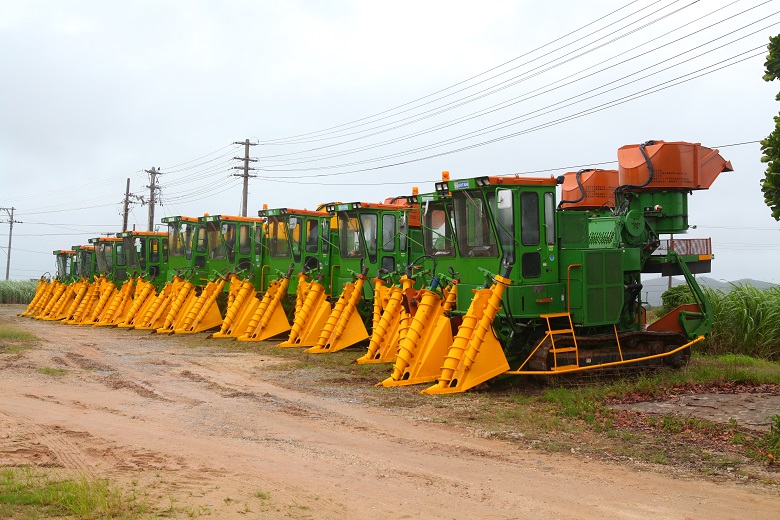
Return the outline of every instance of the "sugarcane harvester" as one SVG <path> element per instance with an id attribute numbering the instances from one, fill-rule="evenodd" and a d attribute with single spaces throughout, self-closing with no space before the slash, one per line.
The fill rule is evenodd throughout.
<path id="1" fill-rule="evenodd" d="M 302 307 L 306 293 L 310 290 L 325 292 L 324 288 L 329 284 L 331 257 L 336 249 L 330 227 L 331 216 L 328 212 L 287 208 L 265 209 L 258 211 L 258 217 L 264 220 L 262 237 L 255 267 L 255 277 L 241 281 L 229 303 L 220 331 L 211 336 L 217 338 L 234 338 L 240 341 L 260 341 L 289 332 L 294 314 Z"/>
<path id="2" fill-rule="evenodd" d="M 113 293 L 99 315 L 94 317 L 92 326 L 120 326 L 124 328 L 130 328 L 143 309 L 147 308 L 156 295 L 155 282 L 159 288 L 165 280 L 164 275 L 167 268 L 167 260 L 168 240 L 167 233 L 139 231 L 125 231 L 117 234 L 113 249 L 112 274 L 110 278 L 114 284 L 123 283 Z M 97 257 L 99 265 L 101 253 L 98 249 Z"/>
<path id="3" fill-rule="evenodd" d="M 62 323 L 83 325 L 94 323 L 94 317 L 100 314 L 116 288 L 110 278 L 113 274 L 113 266 L 115 257 L 114 246 L 118 239 L 111 237 L 98 237 L 89 239 L 90 246 L 75 246 L 74 265 L 79 275 L 79 280 L 70 286 L 71 290 L 62 292 L 61 300 L 44 319 L 63 320 Z"/>
<path id="4" fill-rule="evenodd" d="M 40 278 L 36 288 L 35 294 L 25 311 L 19 314 L 19 316 L 36 316 L 41 314 L 46 306 L 52 299 L 56 302 L 66 289 L 67 286 L 75 280 L 74 265 L 73 259 L 77 253 L 73 250 L 61 250 L 52 251 L 55 258 L 55 275 L 50 278 L 45 274 Z"/>
<path id="5" fill-rule="evenodd" d="M 180 216 L 172 216 L 161 219 L 167 226 L 167 239 L 162 243 L 141 232 L 127 232 L 120 234 L 126 244 L 124 246 L 127 258 L 127 268 L 131 273 L 138 272 L 149 277 L 141 276 L 138 281 L 133 303 L 123 321 L 117 325 L 122 328 L 154 331 L 163 326 L 179 289 L 194 271 L 194 262 L 193 253 L 199 227 L 198 217 Z"/>
<path id="6" fill-rule="evenodd" d="M 78 266 L 75 249 L 58 249 L 53 252 L 56 264 L 56 275 L 52 278 L 51 282 L 45 286 L 40 294 L 36 290 L 36 297 L 30 304 L 25 312 L 21 313 L 20 316 L 29 316 L 36 319 L 41 319 L 52 316 L 55 307 L 61 304 L 66 294 L 73 291 L 71 285 L 79 279 Z M 38 287 L 42 287 L 39 282 Z"/>
<path id="7" fill-rule="evenodd" d="M 332 263 L 330 267 L 330 290 L 317 283 L 307 293 L 301 308 L 296 314 L 288 340 L 278 345 L 282 347 L 309 347 L 307 353 L 336 352 L 367 339 L 373 323 L 377 323 L 385 294 L 383 290 L 385 282 L 378 274 L 406 268 L 415 252 L 421 253 L 419 233 L 418 213 L 406 198 L 387 200 L 381 203 L 359 202 L 327 204 L 326 210 L 335 217 L 337 250 L 332 249 Z M 327 297 L 328 293 L 333 296 L 332 303 Z"/>
<path id="8" fill-rule="evenodd" d="M 237 288 L 242 277 L 253 277 L 259 248 L 255 236 L 261 233 L 262 219 L 237 216 L 213 215 L 205 215 L 198 219 L 197 233 L 194 240 L 194 246 L 191 252 L 192 266 L 187 276 L 177 276 L 179 283 L 162 326 L 155 330 L 159 333 L 196 333 L 219 327 L 223 321 L 218 301 L 223 293 L 227 295 L 228 288 Z"/>
<path id="9" fill-rule="evenodd" d="M 96 263 L 93 245 L 77 245 L 67 251 L 73 251 L 73 254 L 67 253 L 71 258 L 70 263 L 70 272 L 64 284 L 57 286 L 56 292 L 52 294 L 43 308 L 36 309 L 31 315 L 33 318 L 48 321 L 59 321 L 71 317 L 86 294 L 89 287 L 92 275 L 96 268 Z"/>
<path id="10" fill-rule="evenodd" d="M 117 279 L 122 280 L 130 278 L 142 278 L 149 281 L 158 289 L 162 287 L 168 279 L 167 274 L 169 263 L 169 234 L 165 232 L 135 231 L 127 231 L 116 234 L 123 241 L 120 252 L 116 256 L 115 270 Z"/>
<path id="11" fill-rule="evenodd" d="M 117 251 L 121 252 L 121 238 L 105 236 L 88 239 L 92 249 L 92 267 L 91 274 L 92 278 L 88 283 L 87 289 L 81 301 L 63 322 L 67 324 L 86 325 L 92 325 L 99 321 L 103 313 L 107 308 L 110 301 L 118 290 L 116 284 L 115 267 Z"/>
<path id="12" fill-rule="evenodd" d="M 456 314 L 460 279 L 460 264 L 453 241 L 452 200 L 448 193 L 430 193 L 414 197 L 418 207 L 424 254 L 416 259 L 397 284 L 390 286 L 386 306 L 382 312 L 379 324 L 375 324 L 366 354 L 357 360 L 358 363 L 393 363 L 391 376 L 382 382 L 382 386 L 400 386 L 435 381 L 440 371 L 440 359 L 445 355 L 452 340 L 452 330 L 459 322 Z M 449 180 L 449 172 L 442 172 L 442 180 Z"/>
<path id="13" fill-rule="evenodd" d="M 127 271 L 123 267 L 126 262 L 125 256 L 124 240 L 120 237 L 99 237 L 88 240 L 94 248 L 95 263 L 94 278 L 81 304 L 71 319 L 64 323 L 99 326 L 115 325 L 122 321 L 124 313 L 130 308 L 134 284 L 134 279 L 127 280 Z"/>
<path id="14" fill-rule="evenodd" d="M 422 359 L 439 366 L 435 384 L 423 392 L 431 394 L 461 392 L 500 375 L 550 375 L 634 364 L 682 364 L 689 354 L 689 347 L 710 333 L 713 319 L 710 304 L 693 277 L 693 272 L 708 272 L 712 256 L 708 241 L 667 240 L 665 249 L 662 236 L 686 234 L 688 227 L 688 195 L 695 190 L 707 190 L 721 172 L 733 169 L 716 151 L 694 143 L 654 141 L 618 149 L 619 170 L 570 172 L 558 179 L 515 176 L 482 177 L 437 183 L 437 192 L 453 201 L 447 212 L 451 222 L 460 281 L 454 318 L 460 322 L 454 338 L 444 356 L 432 361 L 424 355 L 432 343 L 424 343 L 411 365 Z M 683 274 L 696 301 L 647 326 L 641 299 L 642 273 Z M 561 203 L 556 203 L 556 184 L 563 183 Z M 408 378 L 411 370 L 390 377 Z"/>

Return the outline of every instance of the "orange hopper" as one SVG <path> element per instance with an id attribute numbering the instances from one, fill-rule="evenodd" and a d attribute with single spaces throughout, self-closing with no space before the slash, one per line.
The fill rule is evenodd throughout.
<path id="1" fill-rule="evenodd" d="M 577 178 L 577 172 L 567 172 L 564 176 L 564 181 L 562 185 L 561 204 L 561 209 L 597 209 L 603 207 L 615 207 L 615 190 L 618 185 L 618 170 L 587 170 L 581 172 L 578 185 Z"/>
<path id="2" fill-rule="evenodd" d="M 708 189 L 721 172 L 733 170 L 730 162 L 722 158 L 717 151 L 703 146 L 698 143 L 656 141 L 643 147 L 653 166 L 654 170 L 652 179 L 648 182 L 650 171 L 639 144 L 622 146 L 618 151 L 619 171 L 619 184 L 651 190 L 695 190 Z"/>

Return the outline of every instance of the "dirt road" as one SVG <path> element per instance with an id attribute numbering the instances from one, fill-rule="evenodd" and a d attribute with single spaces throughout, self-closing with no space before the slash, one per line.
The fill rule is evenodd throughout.
<path id="1" fill-rule="evenodd" d="M 669 477 L 652 471 L 526 449 L 503 441 L 475 437 L 463 430 L 397 416 L 349 391 L 318 392 L 314 384 L 295 389 L 278 381 L 285 376 L 272 366 L 286 361 L 245 351 L 223 349 L 217 340 L 156 336 L 138 331 L 86 328 L 13 317 L 14 324 L 47 340 L 32 349 L 0 355 L 0 466 L 31 464 L 77 471 L 146 489 L 159 508 L 172 508 L 172 517 L 360 519 L 409 518 L 499 519 L 514 518 L 739 519 L 780 519 L 780 499 L 774 490 L 755 484 L 722 483 Z M 11 317 L 19 307 L 0 307 L 0 316 Z"/>

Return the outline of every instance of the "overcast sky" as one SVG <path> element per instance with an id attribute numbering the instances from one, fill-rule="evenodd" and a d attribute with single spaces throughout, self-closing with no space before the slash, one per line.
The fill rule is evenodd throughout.
<path id="1" fill-rule="evenodd" d="M 756 142 L 770 133 L 780 106 L 775 100 L 780 84 L 762 81 L 768 36 L 780 33 L 779 2 L 757 0 L 563 1 L 398 1 L 390 2 L 220 1 L 0 1 L 0 207 L 16 207 L 10 278 L 34 278 L 54 269 L 53 250 L 87 242 L 90 237 L 121 230 L 120 209 L 128 176 L 133 194 L 148 196 L 146 168 L 161 167 L 162 205 L 156 209 L 156 222 L 165 215 L 239 214 L 242 180 L 234 175 L 244 148 L 230 143 L 250 138 L 257 178 L 250 180 L 249 215 L 263 206 L 313 208 L 321 202 L 381 199 L 410 192 L 413 185 L 430 192 L 444 169 L 454 178 L 531 172 L 548 177 L 590 165 L 613 169 L 619 146 L 649 140 L 692 141 L 719 148 L 736 171 L 722 174 L 709 191 L 695 192 L 690 199 L 690 237 L 714 237 L 713 278 L 731 280 L 748 277 L 780 283 L 780 225 L 771 218 L 759 188 L 764 169 Z M 0 223 L 0 278 L 4 275 L 9 225 Z M 147 206 L 134 205 L 129 225 L 146 230 Z"/>

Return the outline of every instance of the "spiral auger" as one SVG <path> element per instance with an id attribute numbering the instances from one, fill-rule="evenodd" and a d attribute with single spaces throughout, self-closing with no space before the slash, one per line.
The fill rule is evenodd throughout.
<path id="1" fill-rule="evenodd" d="M 227 308 L 220 330 L 212 335 L 213 338 L 237 338 L 244 334 L 249 320 L 257 307 L 259 302 L 256 297 L 256 293 L 254 285 L 250 280 L 243 280 L 238 283 L 235 281 L 231 282 L 231 291 L 234 295 Z"/>
<path id="2" fill-rule="evenodd" d="M 267 291 L 249 322 L 246 332 L 237 339 L 240 341 L 261 341 L 289 331 L 291 327 L 283 307 L 282 303 L 287 294 L 289 284 L 294 268 L 294 263 L 286 274 L 281 274 L 280 278 L 271 283 Z"/>
<path id="3" fill-rule="evenodd" d="M 233 274 L 227 276 L 222 276 L 215 281 L 211 281 L 204 287 L 199 295 L 181 310 L 175 321 L 173 332 L 177 334 L 190 334 L 209 330 L 220 326 L 223 320 L 216 301 L 230 279 L 238 279 L 237 275 Z"/>
<path id="4" fill-rule="evenodd" d="M 317 345 L 307 350 L 306 353 L 321 353 L 336 352 L 355 344 L 369 337 L 361 316 L 357 309 L 358 303 L 363 299 L 363 286 L 367 278 L 368 268 L 364 267 L 361 273 L 356 274 L 356 281 L 350 284 L 346 284 L 339 299 L 336 303 L 318 339 Z"/>
<path id="5" fill-rule="evenodd" d="M 135 290 L 132 299 L 132 303 L 127 311 L 116 325 L 121 328 L 132 328 L 139 316 L 143 316 L 148 309 L 154 302 L 157 296 L 153 284 L 141 278 L 136 281 Z"/>
<path id="6" fill-rule="evenodd" d="M 501 344 L 493 332 L 492 323 L 499 311 L 503 294 L 510 282 L 511 264 L 504 268 L 502 275 L 496 275 L 490 288 L 477 291 L 467 314 L 464 319 L 452 344 L 447 353 L 436 385 L 424 390 L 425 394 L 438 394 L 462 392 L 503 373 L 510 369 Z"/>
<path id="7" fill-rule="evenodd" d="M 300 309 L 295 314 L 289 337 L 285 342 L 280 343 L 278 347 L 310 347 L 316 345 L 321 331 L 328 319 L 331 311 L 331 306 L 327 299 L 327 295 L 322 280 L 324 275 L 321 273 L 310 282 Z"/>
<path id="8" fill-rule="evenodd" d="M 379 307 L 380 315 L 378 320 L 374 319 L 369 345 L 366 353 L 355 361 L 359 364 L 380 363 L 392 363 L 397 353 L 401 337 L 402 324 L 406 324 L 408 329 L 408 312 L 403 304 L 408 290 L 414 286 L 415 280 L 407 275 L 402 275 L 397 285 L 375 287 L 374 318 Z M 378 291 L 382 298 L 378 300 Z"/>
<path id="9" fill-rule="evenodd" d="M 177 275 L 160 290 L 160 291 L 150 302 L 139 314 L 140 319 L 136 319 L 134 328 L 140 330 L 155 330 L 163 326 L 167 315 L 174 300 L 178 295 L 180 287 L 187 283 L 184 279 Z"/>

